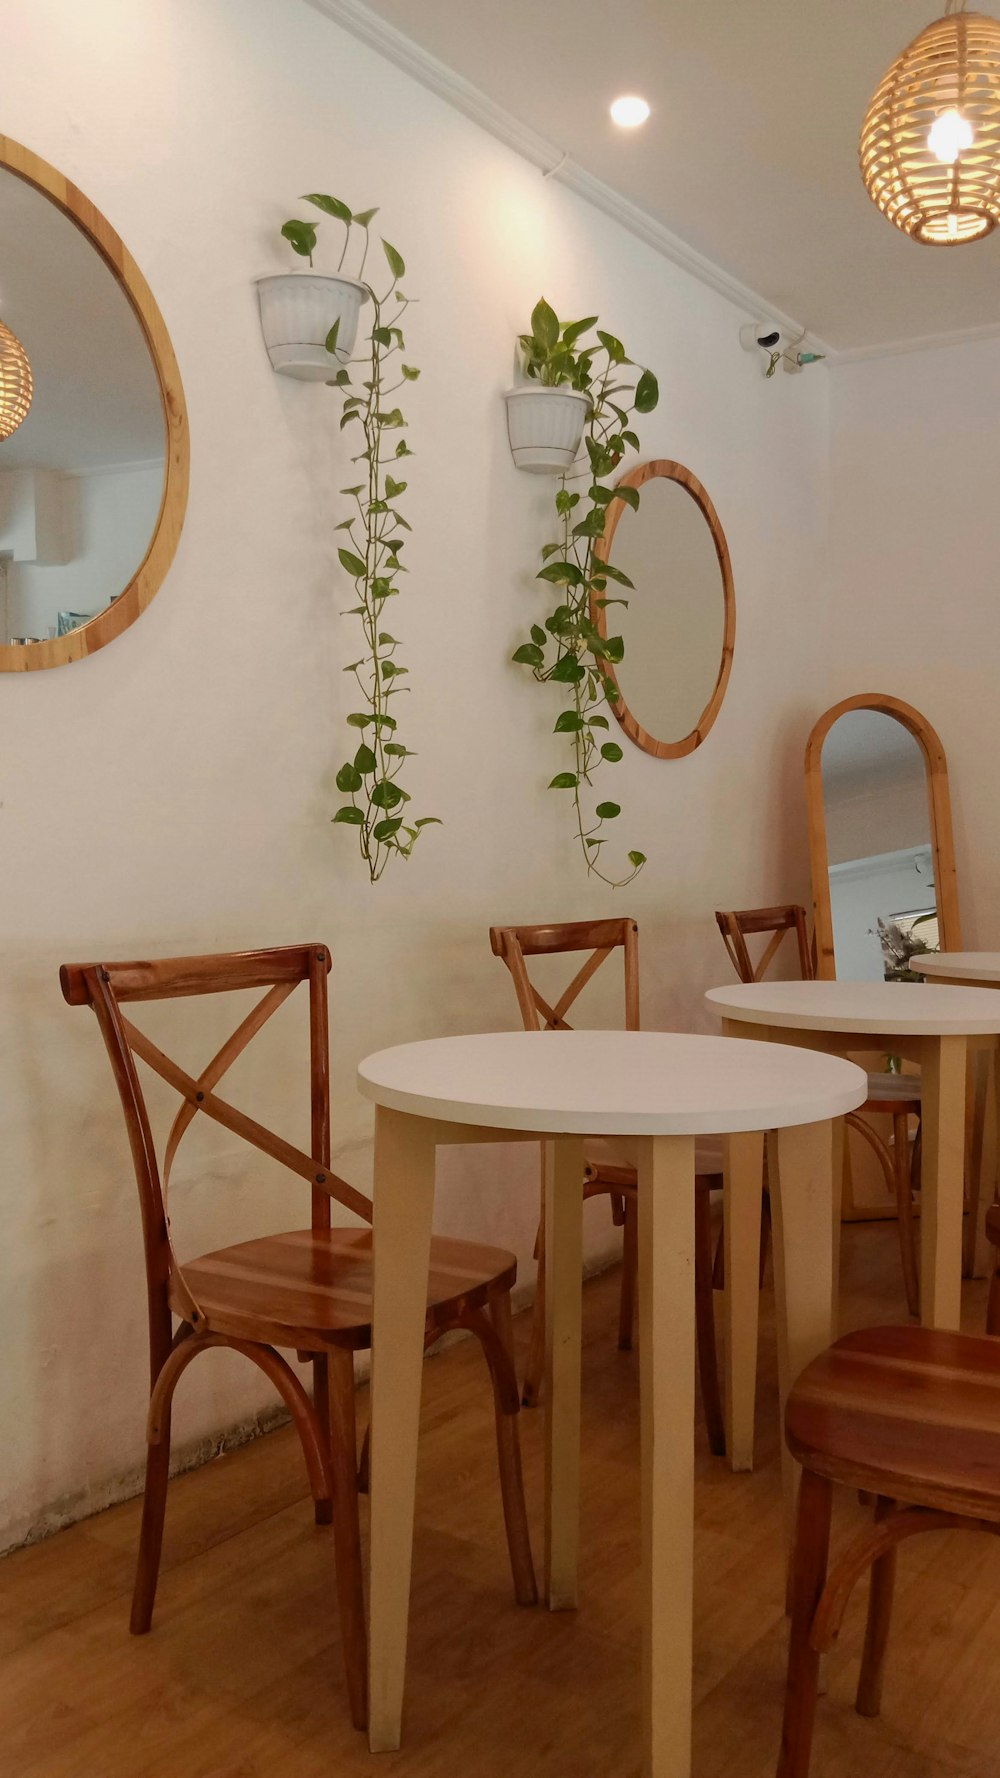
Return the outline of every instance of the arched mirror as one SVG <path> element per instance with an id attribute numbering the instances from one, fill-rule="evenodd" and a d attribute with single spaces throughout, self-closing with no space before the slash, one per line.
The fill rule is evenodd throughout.
<path id="1" fill-rule="evenodd" d="M 872 693 L 845 700 L 826 713 L 814 727 L 807 746 L 806 767 L 818 974 L 823 978 L 906 981 L 917 978 L 909 963 L 917 953 L 961 947 L 947 767 L 940 739 L 920 713 L 895 698 Z"/>
<path id="2" fill-rule="evenodd" d="M 628 472 L 617 486 L 637 490 L 638 508 L 616 498 L 607 509 L 604 534 L 594 553 L 627 575 L 633 590 L 609 582 L 603 597 L 628 599 L 627 606 L 612 605 L 613 632 L 623 637 L 624 653 L 620 666 L 609 668 L 620 694 L 614 711 L 627 736 L 641 749 L 661 759 L 689 754 L 704 740 L 719 711 L 729 677 L 735 637 L 735 598 L 728 547 L 716 510 L 700 481 L 680 463 L 657 459 Z M 592 615 L 602 635 L 608 635 L 608 610 L 595 600 Z"/>
<path id="3" fill-rule="evenodd" d="M 130 625 L 156 593 L 173 556 L 184 516 L 188 470 L 187 421 L 179 373 L 163 320 L 143 277 L 115 231 L 84 195 L 52 167 L 18 144 L 0 137 L 0 670 L 20 671 L 59 665 L 92 653 Z"/>

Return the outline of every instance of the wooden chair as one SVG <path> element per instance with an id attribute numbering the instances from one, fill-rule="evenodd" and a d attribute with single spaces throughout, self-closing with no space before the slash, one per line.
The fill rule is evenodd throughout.
<path id="1" fill-rule="evenodd" d="M 639 1030 L 638 927 L 633 920 L 625 918 L 546 925 L 490 928 L 491 949 L 510 969 L 525 1030 L 570 1030 L 565 1014 L 598 969 L 614 951 L 621 950 L 624 968 L 625 1029 Z M 725 1453 L 725 1436 L 719 1385 L 713 1304 L 710 1190 L 721 1187 L 721 1150 L 710 1138 L 698 1142 L 696 1190 L 696 1266 L 695 1279 L 698 1363 L 710 1449 L 719 1456 Z M 616 1152 L 614 1143 L 596 1137 L 585 1144 L 586 1169 L 582 1186 L 585 1199 L 604 1194 L 610 1198 L 614 1223 L 623 1227 L 623 1259 L 619 1321 L 619 1347 L 627 1351 L 633 1345 L 637 1275 L 637 1178 L 635 1169 Z M 539 1395 L 544 1358 L 545 1322 L 544 1271 L 544 1203 L 535 1249 L 538 1267 L 531 1342 L 522 1396 L 525 1405 L 535 1405 Z M 591 952 L 555 1004 L 550 1005 L 531 982 L 526 961 L 530 956 Z"/>
<path id="2" fill-rule="evenodd" d="M 68 1003 L 93 1007 L 106 1044 L 123 1108 L 139 1195 L 145 1247 L 151 1383 L 145 1492 L 131 1622 L 134 1635 L 150 1629 L 160 1561 L 169 1465 L 171 1405 L 176 1383 L 197 1354 L 228 1345 L 258 1365 L 283 1397 L 301 1441 L 318 1523 L 332 1522 L 340 1621 L 352 1722 L 366 1726 L 366 1635 L 358 1507 L 354 1352 L 371 1346 L 372 1255 L 370 1226 L 331 1228 L 331 1200 L 371 1224 L 371 1201 L 331 1172 L 327 981 L 330 951 L 314 944 L 236 954 L 63 967 L 59 977 Z M 305 1180 L 311 1189 L 311 1226 L 230 1246 L 182 1264 L 176 1256 L 167 1209 L 169 1177 L 181 1138 L 200 1112 Z M 483 1347 L 494 1389 L 502 1498 L 516 1597 L 524 1605 L 537 1600 L 522 1485 L 517 1418 L 519 1399 L 512 1351 L 510 1293 L 517 1272 L 514 1256 L 491 1248 L 435 1237 L 428 1283 L 426 1341 L 458 1327 L 475 1334 Z M 218 1083 L 299 983 L 308 984 L 311 1118 L 310 1150 L 297 1148 L 218 1095 Z M 173 1062 L 121 1010 L 131 1002 L 236 991 L 267 990 L 208 1064 L 195 1075 Z M 161 1177 L 136 1059 L 178 1091 L 182 1101 L 167 1138 Z M 312 1400 L 279 1348 L 291 1349 L 312 1362 Z"/>
<path id="3" fill-rule="evenodd" d="M 920 1114 L 920 1077 L 884 1072 L 868 1074 L 869 1095 L 861 1112 L 849 1114 L 845 1122 L 872 1148 L 881 1166 L 890 1198 L 895 1200 L 902 1272 L 908 1307 L 912 1315 L 919 1314 L 919 1284 L 913 1194 L 919 1182 L 920 1145 L 919 1132 L 911 1150 L 909 1119 Z M 795 934 L 800 976 L 807 981 L 815 979 L 814 959 L 804 907 L 791 904 L 776 907 L 715 913 L 722 937 L 740 980 L 748 984 L 762 981 L 787 933 Z M 863 1113 L 890 1115 L 893 1126 L 893 1141 L 891 1149 Z M 766 934 L 770 940 L 754 964 L 746 938 Z"/>
<path id="4" fill-rule="evenodd" d="M 1000 1341 L 910 1325 L 872 1329 L 847 1336 L 807 1367 L 791 1391 L 785 1412 L 788 1448 L 803 1466 L 790 1586 L 791 1602 L 790 1647 L 778 1778 L 808 1778 L 821 1656 L 833 1647 L 854 1583 L 871 1569 L 867 1626 L 855 1707 L 862 1716 L 878 1716 L 891 1616 L 897 1549 L 902 1541 L 921 1532 L 961 1528 L 1000 1532 Z M 876 1497 L 874 1524 L 853 1542 L 828 1575 L 827 1569 L 834 1482 Z M 990 1331 L 1000 1332 L 1000 1294 L 995 1286 Z M 991 1239 L 1000 1240 L 1000 1217 L 993 1216 Z"/>

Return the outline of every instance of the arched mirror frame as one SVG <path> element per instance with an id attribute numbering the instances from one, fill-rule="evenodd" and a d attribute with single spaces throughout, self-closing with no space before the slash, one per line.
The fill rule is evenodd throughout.
<path id="1" fill-rule="evenodd" d="M 159 387 L 164 419 L 165 479 L 159 514 L 144 559 L 117 598 L 85 624 L 64 636 L 20 646 L 0 644 L 0 671 L 28 671 L 61 665 L 94 653 L 128 628 L 154 598 L 173 559 L 186 511 L 189 469 L 189 442 L 187 412 L 178 366 L 163 318 L 144 277 L 118 235 L 95 205 L 55 168 L 21 144 L 0 135 L 0 166 L 22 178 L 49 199 L 84 233 L 109 268 L 127 298 L 144 336 Z"/>
<path id="2" fill-rule="evenodd" d="M 935 730 L 915 708 L 887 694 L 869 693 L 842 700 L 825 713 L 814 726 L 807 744 L 805 766 L 811 876 L 812 880 L 817 976 L 821 979 L 836 979 L 836 965 L 829 880 L 829 865 L 822 779 L 822 749 L 829 733 L 840 717 L 854 710 L 872 710 L 897 720 L 919 744 L 926 767 L 930 825 L 941 950 L 960 950 L 962 945 L 947 762 L 942 744 Z"/>
<path id="3" fill-rule="evenodd" d="M 713 502 L 696 476 L 681 463 L 659 458 L 638 466 L 621 477 L 617 485 L 639 489 L 648 481 L 657 477 L 677 482 L 698 505 L 710 531 L 722 578 L 724 603 L 724 627 L 720 664 L 713 691 L 694 728 L 681 740 L 670 742 L 659 740 L 648 732 L 631 712 L 613 664 L 604 663 L 605 671 L 617 688 L 620 700 L 611 707 L 626 735 L 639 748 L 657 758 L 678 758 L 693 752 L 705 739 L 719 712 L 730 676 L 735 640 L 735 591 L 727 540 Z M 595 559 L 608 560 L 617 527 L 623 513 L 630 510 L 624 501 L 614 499 L 606 509 L 604 534 L 595 545 Z M 591 616 L 602 638 L 607 638 L 607 612 L 591 597 Z"/>

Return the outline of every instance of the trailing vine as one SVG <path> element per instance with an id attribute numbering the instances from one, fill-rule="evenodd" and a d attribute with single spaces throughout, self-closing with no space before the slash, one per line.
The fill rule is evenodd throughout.
<path id="1" fill-rule="evenodd" d="M 554 733 L 569 737 L 573 768 L 556 773 L 548 788 L 571 793 L 576 831 L 588 872 L 614 888 L 632 882 L 647 860 L 637 848 L 626 853 L 631 870 L 618 876 L 607 874 L 602 864 L 606 825 L 621 816 L 620 803 L 602 799 L 591 806 L 596 770 L 622 761 L 623 749 L 609 737 L 608 711 L 619 701 L 619 690 L 605 667 L 619 665 L 625 655 L 622 635 L 601 636 L 593 611 L 629 603 L 621 594 L 634 588 L 627 574 L 595 554 L 603 534 L 607 509 L 616 498 L 637 509 L 640 497 L 637 489 L 608 484 L 627 449 L 639 450 L 639 438 L 629 424 L 633 415 L 653 412 L 659 395 L 656 377 L 642 369 L 636 381 L 616 380 L 631 362 L 618 338 L 597 327 L 597 316 L 562 325 L 544 298 L 531 313 L 531 333 L 519 337 L 526 375 L 551 388 L 563 384 L 589 395 L 583 443 L 587 455 L 562 479 L 555 501 L 560 537 L 544 546 L 538 580 L 558 590 L 558 602 L 542 622 L 531 625 L 530 639 L 517 648 L 512 659 L 529 667 L 538 682 L 559 685 L 567 703 L 555 722 Z M 585 493 L 569 485 L 582 478 L 588 483 Z M 597 338 L 586 342 L 592 328 Z"/>
<path id="2" fill-rule="evenodd" d="M 381 239 L 391 281 L 380 294 L 365 277 L 370 225 L 377 209 L 353 213 L 341 199 L 313 192 L 304 199 L 344 225 L 345 235 L 337 271 L 341 273 L 355 226 L 363 231 L 364 243 L 358 275 L 369 295 L 373 314 L 366 350 L 336 368 L 328 383 L 344 395 L 340 429 L 359 426 L 365 443 L 351 462 L 363 466 L 358 484 L 340 490 L 357 508 L 335 528 L 347 533 L 347 543 L 338 549 L 339 562 L 354 583 L 358 603 L 342 614 L 358 617 L 364 645 L 362 655 L 343 669 L 355 677 L 361 707 L 347 716 L 348 725 L 360 733 L 357 749 L 336 774 L 337 789 L 350 799 L 338 808 L 332 821 L 355 829 L 372 882 L 378 881 L 392 856 L 409 857 L 422 830 L 437 817 L 409 818 L 405 809 L 411 798 L 398 780 L 410 751 L 400 740 L 391 702 L 408 688 L 400 684 L 409 671 L 398 659 L 399 640 L 385 626 L 385 607 L 401 591 L 397 578 L 406 571 L 399 558 L 411 526 L 397 507 L 409 484 L 394 473 L 413 454 L 404 433 L 406 417 L 391 398 L 421 373 L 403 360 L 405 341 L 400 323 L 411 301 L 399 287 L 406 268 L 398 249 Z M 290 220 L 280 230 L 296 252 L 313 262 L 318 223 Z M 330 355 L 337 352 L 339 320 L 325 339 Z M 368 370 L 355 393 L 350 372 L 357 365 Z"/>

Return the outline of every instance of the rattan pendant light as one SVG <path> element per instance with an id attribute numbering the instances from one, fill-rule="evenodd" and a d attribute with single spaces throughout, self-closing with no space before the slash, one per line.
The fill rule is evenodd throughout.
<path id="1" fill-rule="evenodd" d="M 19 339 L 4 323 L 0 321 L 0 442 L 9 438 L 24 421 L 30 408 L 33 394 L 33 378 L 28 357 Z"/>
<path id="2" fill-rule="evenodd" d="M 1000 22 L 965 8 L 965 0 L 948 0 L 947 13 L 923 30 L 888 69 L 872 101 L 862 127 L 860 145 L 861 171 L 867 191 L 884 215 L 906 234 L 925 244 L 953 246 L 984 237 L 1000 223 Z"/>

